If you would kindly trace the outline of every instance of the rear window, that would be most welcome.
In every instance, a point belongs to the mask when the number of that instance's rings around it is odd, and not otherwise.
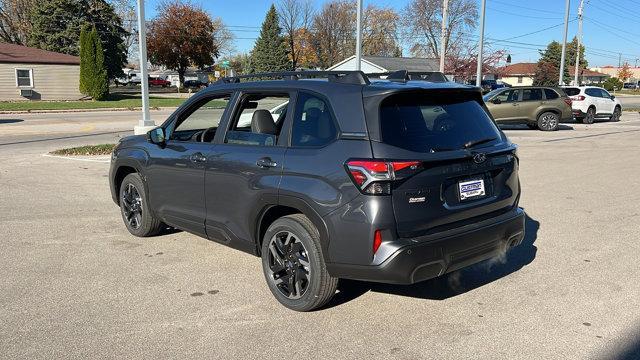
[[[564,88],[565,93],[569,96],[574,96],[579,94],[580,93],[580,89],[578,88]]]
[[[500,139],[499,131],[482,106],[468,94],[430,94],[426,96],[422,94],[398,94],[390,96],[381,102],[380,113],[381,131],[382,139],[384,143],[412,151],[425,153],[461,149],[467,144],[478,141],[487,142]]]
[[[555,99],[559,98],[559,96],[554,90],[550,89],[544,89],[546,99],[549,100]]]

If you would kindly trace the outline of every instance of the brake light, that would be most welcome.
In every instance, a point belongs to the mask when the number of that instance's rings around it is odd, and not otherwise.
[[[566,97],[566,98],[563,99],[565,103],[569,106],[573,105],[572,104],[572,102],[571,98]]]
[[[347,162],[346,167],[354,183],[363,193],[373,195],[387,195],[391,193],[391,182],[395,180],[399,180],[417,173],[421,168],[421,162],[417,161],[408,161],[390,162],[375,160],[352,160]]]
[[[585,96],[581,95],[577,96],[573,96],[572,95],[571,100],[576,101],[581,101],[585,100]]]
[[[379,248],[382,242],[382,239],[381,230],[376,230],[374,234],[373,249],[373,254],[375,254]]]

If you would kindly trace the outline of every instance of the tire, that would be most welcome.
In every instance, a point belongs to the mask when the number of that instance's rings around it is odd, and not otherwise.
[[[526,124],[529,129],[534,130],[538,129],[538,124],[536,123],[528,123]]]
[[[281,304],[290,309],[301,312],[314,310],[323,306],[335,295],[339,279],[330,276],[326,268],[317,229],[307,217],[301,214],[294,214],[279,218],[270,225],[265,234],[262,244],[262,262],[264,275],[269,288],[273,295]]]
[[[621,108],[620,106],[616,106],[612,115],[609,120],[611,122],[616,122],[620,121],[621,113]]]
[[[128,231],[133,235],[139,237],[147,237],[157,235],[161,231],[164,226],[162,222],[153,216],[149,210],[145,186],[139,174],[133,173],[126,176],[123,180],[120,186],[119,197],[119,203],[123,220]]]
[[[537,125],[538,129],[542,131],[555,131],[558,129],[559,121],[559,115],[553,112],[548,111],[543,113],[538,116]]]
[[[583,119],[583,123],[588,124],[593,124],[595,120],[596,111],[594,107],[589,107],[585,116]]]

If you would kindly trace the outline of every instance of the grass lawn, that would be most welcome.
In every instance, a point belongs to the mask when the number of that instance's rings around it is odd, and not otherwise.
[[[69,148],[62,149],[56,150],[51,152],[51,154],[58,155],[72,156],[76,155],[110,155],[116,145],[117,144],[101,144],[99,145],[91,145]]]
[[[609,92],[616,95],[640,95],[640,90],[622,89],[623,90],[618,90],[614,92]]]
[[[103,101],[95,101],[91,100],[79,101],[29,101],[7,102],[0,102],[0,111],[18,111],[41,110],[60,110],[83,109],[118,108],[138,108],[142,106],[140,95],[118,94],[111,94],[107,100]],[[186,99],[180,98],[164,98],[151,96],[150,99],[150,108],[161,107],[176,107],[183,103]],[[221,106],[225,103],[221,101]]]

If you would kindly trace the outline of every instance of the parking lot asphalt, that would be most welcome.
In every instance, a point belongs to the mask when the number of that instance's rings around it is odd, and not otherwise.
[[[640,115],[625,113],[620,123],[564,124],[558,132],[546,133],[512,126],[505,133],[520,146],[522,195],[521,203],[528,215],[525,242],[502,259],[492,260],[444,277],[409,286],[394,286],[352,281],[341,281],[339,294],[324,310],[298,314],[279,305],[269,292],[263,277],[259,259],[181,231],[143,240],[129,235],[109,194],[107,174],[109,163],[46,157],[41,154],[62,147],[111,142],[127,132],[136,120],[96,121],[95,129],[85,128],[81,116],[74,121],[50,122],[47,133],[43,123],[26,119],[22,125],[1,120],[16,119],[14,114],[0,117],[0,358],[195,358],[246,359],[307,358],[456,359],[640,359],[640,219]]]

